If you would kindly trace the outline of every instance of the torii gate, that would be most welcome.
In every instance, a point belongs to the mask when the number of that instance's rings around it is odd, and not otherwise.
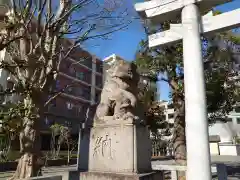
[[[240,9],[219,15],[213,16],[211,12],[202,17],[200,12],[205,12],[209,10],[213,7],[230,1],[232,0],[153,0],[135,4],[135,8],[142,18],[147,18],[151,20],[155,23],[160,23],[167,20],[175,20],[181,13],[182,20],[182,24],[171,24],[169,30],[150,35],[149,38],[149,46],[151,47],[164,45],[182,40],[183,40],[184,81],[185,87],[186,121],[187,160],[187,180],[211,180],[211,171],[208,132],[208,127],[206,105],[206,100],[204,74],[202,55],[201,40],[200,38],[201,34],[212,33],[219,31],[232,29],[240,26]]]

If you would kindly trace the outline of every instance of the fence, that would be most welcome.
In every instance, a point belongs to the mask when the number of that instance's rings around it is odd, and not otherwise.
[[[152,139],[152,157],[158,157],[167,156],[171,156],[173,155],[172,144],[169,142],[164,141],[160,139],[159,140],[157,139]]]
[[[182,171],[186,172],[187,169],[186,166],[175,165],[171,164],[172,165],[162,164],[153,164],[152,167],[153,170],[158,171],[170,171],[171,173],[171,180],[179,180],[178,175],[178,173]],[[217,179],[220,180],[225,180],[229,179],[228,177],[227,166],[225,164],[221,163],[218,164],[217,163],[215,167],[212,167],[212,172],[216,171],[217,175]]]

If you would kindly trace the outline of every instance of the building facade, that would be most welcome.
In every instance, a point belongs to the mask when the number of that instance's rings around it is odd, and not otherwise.
[[[77,134],[80,122],[84,120],[86,110],[89,106],[98,102],[100,97],[103,82],[102,69],[102,62],[96,56],[92,55],[88,52],[79,47],[77,47],[70,53],[69,57],[62,61],[60,65],[60,72],[58,75],[56,84],[53,88],[57,91],[65,90],[58,97],[51,101],[49,105],[45,110],[46,117],[42,121],[41,131],[43,132],[49,133],[49,127],[51,124],[58,123],[72,128],[72,133]],[[0,89],[4,89],[11,88],[16,82],[9,72],[5,71],[4,69],[0,69]],[[4,17],[9,11],[9,7],[11,7],[10,1],[6,0],[2,0],[0,3],[0,17]],[[1,97],[1,101],[6,101],[17,102],[21,98],[15,95],[10,95],[12,96]],[[10,54],[4,50],[0,52],[0,60],[7,60],[11,61],[11,54]],[[65,38],[61,43],[63,47],[68,47],[72,45],[71,41]],[[0,29],[4,30],[5,24],[0,18]],[[34,24],[33,22],[32,29],[33,29]],[[66,88],[67,85],[70,88]]]
[[[99,102],[103,83],[103,68],[102,61],[95,56],[84,50],[79,47],[74,50],[69,56],[69,57],[62,61],[60,67],[60,72],[58,75],[55,87],[56,91],[65,90],[58,97],[51,101],[46,111],[46,115],[43,126],[43,130],[50,126],[51,124],[58,123],[71,128],[73,135],[78,133],[80,123],[85,120],[85,115],[87,110],[90,105],[96,104]]]
[[[165,134],[164,131],[165,130],[160,129],[158,130],[160,134],[164,134],[160,136],[161,140],[160,138],[159,142],[156,142],[157,145],[162,146],[162,150],[161,150],[158,152],[155,150],[156,151],[158,156],[172,156],[173,154],[172,144],[173,128],[170,128],[169,130],[170,134]],[[160,101],[159,100],[158,105],[163,111],[164,119],[169,125],[174,123],[174,117],[175,113],[172,102],[167,101]]]
[[[45,110],[45,115],[42,120],[40,130],[41,130],[42,142],[44,142],[42,147],[47,150],[51,140],[51,135],[50,126],[56,123],[69,127],[73,136],[77,138],[80,124],[85,120],[86,111],[90,106],[98,103],[100,99],[101,92],[103,84],[103,62],[95,56],[84,50],[79,47],[72,52],[69,57],[62,61],[60,67],[60,72],[58,75],[56,83],[54,86],[55,90],[60,91],[64,89],[62,93],[50,102],[48,106]],[[14,78],[10,73],[3,69],[0,69],[0,89],[12,89],[16,82]],[[13,95],[5,96],[0,98],[1,104],[3,104],[9,101],[14,103],[20,101],[21,97],[14,94]],[[0,52],[0,60],[11,60],[11,55],[4,50]],[[16,146],[18,144],[16,141]],[[70,86],[67,88],[65,87]]]
[[[99,103],[103,81],[103,65],[100,59],[79,47],[77,47],[70,53],[69,57],[62,61],[60,65],[60,72],[57,78],[56,84],[53,85],[54,90],[59,91],[65,90],[51,102],[45,110],[45,115],[42,119],[40,128],[42,136],[43,147],[49,146],[51,138],[50,126],[55,123],[70,127],[73,136],[77,136],[81,122],[85,120],[85,115],[89,106]],[[16,81],[10,73],[3,69],[0,69],[0,90],[12,89]],[[0,3],[0,31],[5,29],[3,18],[9,11],[10,1],[6,0],[2,0]],[[19,96],[14,94],[7,96],[0,96],[0,103],[3,104],[9,101],[14,103],[23,99]],[[11,55],[3,49],[0,53],[0,60],[11,61]],[[64,39],[61,44],[63,48],[68,47],[72,45],[70,40]],[[18,140],[16,140],[16,147],[18,147]],[[46,102],[49,97],[46,97]],[[33,22],[32,29],[33,29],[34,24]]]
[[[51,101],[46,111],[46,116],[44,120],[43,119],[42,131],[46,131],[51,124],[55,123],[59,123],[65,126],[73,127],[73,134],[78,132],[77,126],[84,118],[87,108],[91,105],[98,103],[100,98],[101,91],[103,83],[103,78],[102,61],[97,58],[86,51],[78,47],[67,59],[63,61],[60,66],[60,72],[58,75],[56,83],[55,88],[58,91],[65,89],[64,92]],[[3,89],[12,88],[16,81],[12,75],[8,72],[3,69],[0,69],[0,88]],[[17,102],[21,98],[16,95],[1,97],[2,103],[5,101]],[[10,54],[4,50],[0,52],[0,59],[2,60],[11,59]],[[66,88],[67,85],[70,88]]]

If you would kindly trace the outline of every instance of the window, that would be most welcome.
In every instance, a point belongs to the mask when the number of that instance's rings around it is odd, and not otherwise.
[[[54,98],[50,101],[49,106],[56,106],[56,98]],[[47,99],[47,101],[51,99],[52,97],[50,94]]]
[[[84,65],[90,68],[92,68],[92,58],[90,57],[83,57],[85,58],[80,58],[79,60],[79,64],[80,64]]]
[[[59,90],[60,88],[60,81],[58,79],[56,82],[56,90]]]
[[[78,105],[76,106],[77,110],[77,114],[80,115],[82,113],[83,107],[82,105]]]
[[[80,58],[78,62],[80,64],[84,64],[85,61],[87,61],[83,58]]]
[[[95,102],[98,103],[99,103],[100,99],[101,93],[96,93],[95,98]]]
[[[104,72],[103,71],[103,66],[102,62],[98,63],[96,65],[96,71],[100,73]]]
[[[78,105],[78,112],[81,112],[82,110],[82,105]]]
[[[68,87],[67,91],[70,93],[74,90],[73,89],[72,87]]]
[[[237,124],[240,124],[240,118],[237,118]]]
[[[168,119],[170,119],[174,118],[174,114],[168,114]]]
[[[84,80],[84,72],[76,72],[76,77],[81,80]]]
[[[88,87],[84,87],[83,90],[83,95],[85,98],[86,99],[90,99],[91,93],[91,89]]]
[[[69,68],[69,63],[68,65],[67,61],[61,61],[61,66],[63,70],[65,70]],[[58,62],[59,64],[59,61]]]
[[[49,105],[47,106],[48,112],[54,111],[56,108],[56,98],[54,98],[54,99],[50,101]],[[48,101],[51,97],[50,95],[48,98]]]
[[[66,104],[68,109],[70,110],[73,109],[74,105],[73,103],[67,102]]]
[[[80,87],[78,87],[74,90],[76,90],[76,94],[79,96],[83,96],[83,89]]]
[[[102,80],[102,76],[98,76],[97,74],[96,79],[96,86],[100,87],[101,89],[103,81]]]
[[[68,127],[71,127],[72,123],[69,121],[65,121],[65,125]]]
[[[71,66],[69,69],[69,73],[71,74],[74,74],[75,70],[74,67]]]
[[[47,117],[45,119],[45,124],[50,126],[54,124],[55,123],[54,120],[50,119]]]

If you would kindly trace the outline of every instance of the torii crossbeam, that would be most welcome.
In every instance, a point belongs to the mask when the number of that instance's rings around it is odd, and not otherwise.
[[[217,32],[230,30],[240,26],[240,8],[237,9],[226,13],[224,13],[219,15],[213,16],[212,11],[208,14],[207,15],[202,17],[202,28],[200,28],[200,33],[205,35],[209,35],[213,34]],[[178,42],[182,40],[183,38],[183,29],[182,24],[170,24],[170,29],[166,31],[156,33],[149,36],[149,47],[160,46]]]

